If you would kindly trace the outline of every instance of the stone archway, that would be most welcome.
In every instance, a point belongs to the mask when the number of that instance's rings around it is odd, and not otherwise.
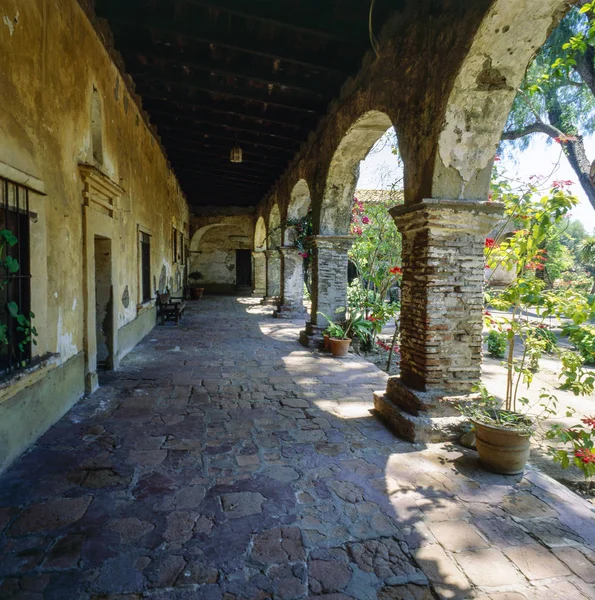
[[[312,258],[312,305],[311,318],[300,338],[303,344],[317,343],[320,337],[320,330],[327,325],[327,320],[321,313],[342,319],[347,303],[348,271],[348,251],[353,241],[352,237],[348,235],[354,194],[359,176],[359,165],[375,144],[393,124],[387,114],[378,110],[370,110],[359,117],[347,130],[333,154],[326,178],[319,215],[314,215],[314,230]]]
[[[264,297],[266,294],[266,258],[265,251],[267,247],[266,230],[266,226],[264,218],[260,216],[257,221],[255,226],[254,241],[254,246],[252,255],[253,281],[253,290],[252,295],[256,297]]]
[[[346,235],[349,231],[349,227],[353,197],[359,175],[359,165],[374,145],[386,132],[393,124],[390,118],[383,111],[371,110],[362,115],[347,131],[341,140],[332,157],[325,183],[318,226],[315,223],[315,232],[321,235]]]
[[[282,241],[281,216],[279,206],[275,203],[272,207],[269,214],[267,232],[267,248],[265,252],[266,260],[266,295],[264,301],[268,304],[277,304],[280,293],[281,270],[280,249]]]
[[[295,245],[297,235],[295,225],[290,225],[290,223],[306,217],[311,206],[311,200],[309,187],[305,179],[301,179],[293,186],[287,211],[287,218],[283,232],[284,245],[280,248],[281,256],[281,294],[280,301],[274,316],[281,318],[297,318],[307,316],[304,307],[304,258],[301,253],[301,249]]]

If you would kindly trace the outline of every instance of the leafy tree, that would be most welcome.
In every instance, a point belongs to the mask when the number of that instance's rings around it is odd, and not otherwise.
[[[595,2],[580,1],[561,22],[544,45],[529,68],[516,97],[502,139],[514,141],[522,148],[527,146],[531,135],[538,133],[544,134],[561,145],[563,151],[593,207],[595,208],[595,188],[591,174],[592,167],[583,143],[583,134],[595,132]]]
[[[594,279],[593,286],[591,290],[591,294],[595,294],[595,236],[589,236],[584,239],[580,247],[580,257],[584,267]]]

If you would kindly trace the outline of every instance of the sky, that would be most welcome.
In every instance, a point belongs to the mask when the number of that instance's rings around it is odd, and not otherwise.
[[[542,176],[549,182],[557,180],[566,180],[577,182],[577,177],[562,153],[560,145],[554,142],[547,144],[546,135],[532,135],[532,140],[525,151],[515,151],[514,156],[507,152],[502,155],[499,164],[500,170],[505,170],[508,176],[526,181],[533,175]],[[392,153],[389,145],[379,143],[360,165],[360,176],[357,187],[361,189],[386,189],[398,178],[402,177],[402,169],[399,167],[397,157]],[[572,212],[572,217],[582,222],[587,232],[595,234],[595,211],[589,202],[582,188],[578,183],[574,183],[569,189],[579,198],[580,203]],[[595,158],[595,136],[588,136],[584,139],[587,156],[591,159]]]

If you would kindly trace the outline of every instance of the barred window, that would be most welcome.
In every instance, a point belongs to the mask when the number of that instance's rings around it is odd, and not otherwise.
[[[6,376],[30,364],[31,360],[30,326],[31,298],[29,196],[28,189],[10,181],[0,178],[0,236],[2,248],[0,268],[0,376]]]

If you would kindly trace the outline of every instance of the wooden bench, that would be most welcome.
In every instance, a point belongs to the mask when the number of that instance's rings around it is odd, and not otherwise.
[[[161,319],[161,324],[164,325],[166,320],[175,320],[176,325],[178,324],[184,312],[186,304],[185,300],[181,298],[172,297],[168,291],[162,294],[157,293],[157,305]]]

